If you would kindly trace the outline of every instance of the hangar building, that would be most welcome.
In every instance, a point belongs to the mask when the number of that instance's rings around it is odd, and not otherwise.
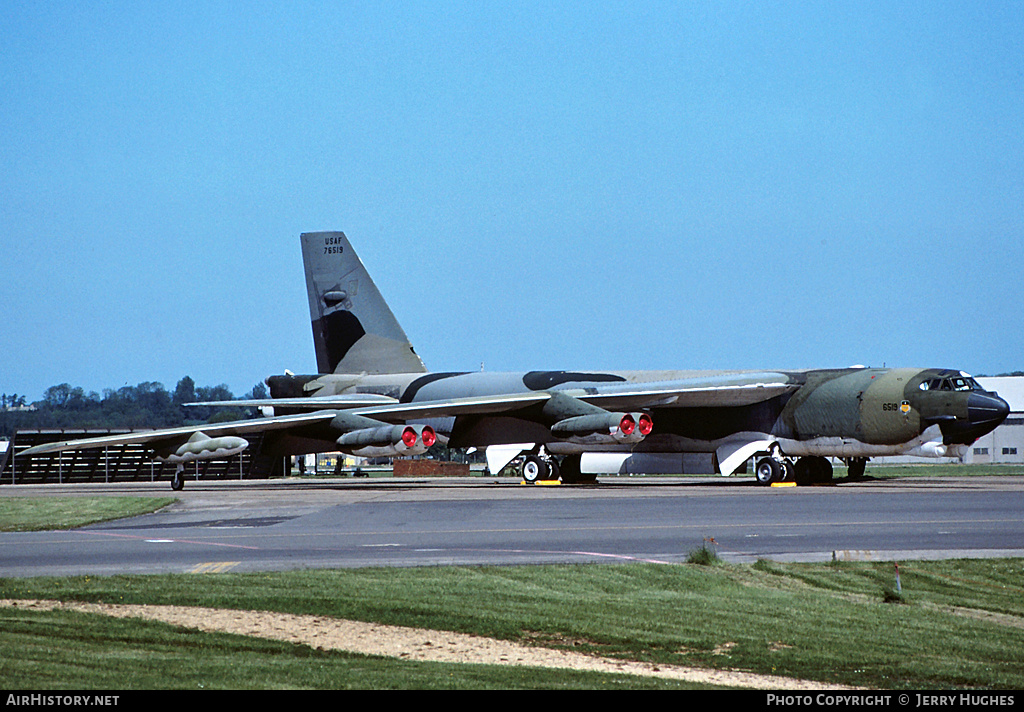
[[[992,432],[978,439],[968,450],[962,459],[963,463],[1024,463],[1024,377],[1015,376],[1003,377],[975,377],[979,384],[988,390],[997,392],[1010,406],[1010,414],[1004,422]]]

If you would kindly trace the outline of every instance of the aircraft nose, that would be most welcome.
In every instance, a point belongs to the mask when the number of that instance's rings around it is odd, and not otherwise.
[[[937,419],[943,434],[943,439],[946,444],[971,444],[980,437],[992,431],[1006,419],[1010,410],[1008,403],[993,392],[971,392],[967,399],[967,418],[959,417],[943,416]]]
[[[987,428],[985,432],[992,430],[1005,420],[1010,410],[1009,405],[1006,401],[994,394],[971,393],[967,403],[968,419],[972,428]]]

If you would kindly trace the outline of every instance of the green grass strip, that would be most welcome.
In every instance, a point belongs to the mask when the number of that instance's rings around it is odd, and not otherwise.
[[[839,684],[888,689],[1024,689],[1024,559],[901,562],[901,603],[887,602],[886,592],[894,587],[894,566],[890,563],[707,565],[618,565],[499,567],[443,567],[237,574],[0,579],[0,597],[187,605],[319,615],[466,633],[653,663],[741,670]],[[90,622],[87,633],[60,613],[5,612],[0,631],[0,673],[30,687],[44,686],[50,675],[59,676],[66,663],[54,660],[48,673],[42,661],[32,674],[17,659],[26,641],[13,635],[12,616],[65,621],[43,637],[51,649],[65,655],[113,622]],[[139,684],[166,687],[186,685],[168,666],[167,674]],[[162,654],[185,659],[196,651],[175,641]],[[364,678],[356,686],[385,687],[396,683],[387,679]],[[104,686],[85,677],[75,681],[78,687]],[[200,645],[210,645],[205,634],[188,633]],[[500,687],[513,685],[505,678],[485,684]],[[399,684],[418,687],[422,680]],[[94,653],[83,648],[83,660]]]
[[[67,529],[154,512],[178,501],[172,497],[109,497],[105,496],[61,497],[31,497],[9,496],[0,498],[0,531],[30,531]]]

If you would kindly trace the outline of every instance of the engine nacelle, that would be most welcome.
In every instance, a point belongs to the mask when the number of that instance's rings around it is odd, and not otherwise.
[[[211,438],[199,430],[190,437],[188,441],[179,447],[172,453],[165,455],[158,455],[157,459],[173,463],[182,463],[200,460],[226,458],[242,452],[248,447],[249,442],[243,438],[235,436],[226,436]]]
[[[382,457],[411,456],[423,454],[437,441],[436,432],[428,425],[382,425],[377,427],[358,429],[342,434],[336,441],[341,451],[361,457]]]
[[[642,441],[653,429],[653,421],[647,413],[612,413],[608,412],[571,417],[557,422],[551,428],[553,435],[562,438],[570,438],[596,444],[600,442],[627,443],[636,443]]]

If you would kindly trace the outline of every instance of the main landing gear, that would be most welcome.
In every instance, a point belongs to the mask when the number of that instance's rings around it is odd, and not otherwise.
[[[794,482],[799,485],[818,484],[830,483],[833,478],[833,468],[831,462],[826,458],[817,456],[809,457],[804,457],[794,460],[782,456],[777,452],[756,461],[755,468],[755,476],[758,482],[763,485],[769,485],[779,482]]]
[[[521,469],[522,476],[524,481],[530,484],[543,480],[553,480],[558,479],[558,474],[559,467],[557,461],[553,458],[530,454],[525,457]]]
[[[524,458],[521,468],[521,474],[524,481],[529,484],[535,484],[541,481],[548,482],[560,481],[564,484],[572,484],[596,481],[596,474],[582,474],[581,469],[581,455],[566,455],[560,462],[555,458],[541,451],[540,453],[531,453]]]
[[[848,467],[847,478],[850,479],[862,479],[864,476],[868,458],[849,458],[845,461]]]

